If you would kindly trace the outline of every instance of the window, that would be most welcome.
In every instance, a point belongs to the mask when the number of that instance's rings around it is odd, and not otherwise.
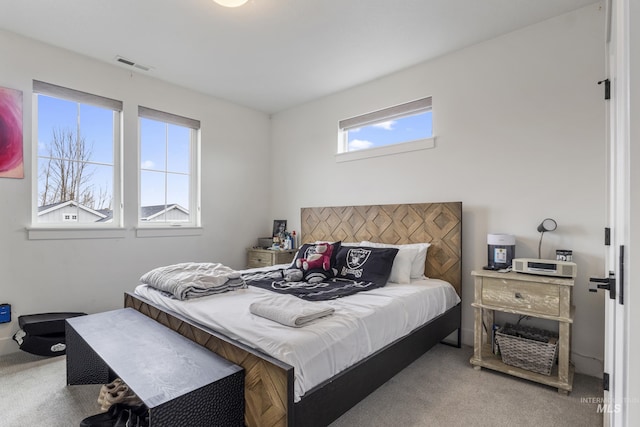
[[[431,97],[428,97],[348,119],[339,122],[340,134],[338,148],[338,160],[352,160],[357,158],[370,157],[434,147],[432,119]],[[358,154],[343,156],[348,153],[356,153]]]
[[[33,223],[50,227],[88,227],[121,226],[121,173],[119,157],[121,142],[121,122],[122,102],[38,81],[33,81],[34,98],[37,114],[36,146],[37,158],[34,198]]]
[[[139,226],[200,226],[199,166],[199,136],[200,122],[195,120],[139,106],[139,141],[140,155]]]

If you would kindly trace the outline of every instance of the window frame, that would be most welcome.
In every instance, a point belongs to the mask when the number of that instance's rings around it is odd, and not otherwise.
[[[201,121],[139,105],[138,110],[138,160],[137,164],[138,178],[138,193],[136,213],[137,237],[148,237],[167,236],[164,230],[173,229],[179,229],[187,235],[197,235],[201,226],[201,175],[200,168],[201,150],[200,146],[201,126]],[[142,146],[141,119],[147,119],[185,127],[190,129],[190,154],[189,165],[190,169],[189,178],[189,206],[190,220],[186,222],[153,222],[143,222],[140,217],[142,192]]]
[[[123,134],[123,102],[118,100],[40,81],[33,79],[32,108],[32,165],[32,196],[31,225],[27,227],[29,239],[38,239],[93,238],[98,236],[111,237],[120,237],[123,229],[123,165],[122,156]],[[38,221],[39,195],[39,171],[38,129],[40,118],[38,112],[38,100],[40,95],[73,102],[113,110],[113,167],[112,222],[86,222],[72,221],[46,222],[42,223]],[[93,234],[92,230],[101,230]],[[115,234],[107,230],[116,230]]]
[[[412,151],[427,149],[435,147],[435,134],[433,131],[433,119],[432,122],[432,137],[406,141],[375,147],[362,149],[358,150],[348,151],[348,131],[362,127],[426,112],[433,112],[432,103],[432,97],[429,96],[360,115],[339,121],[338,126],[338,147],[336,155],[336,161],[340,162],[388,155]]]

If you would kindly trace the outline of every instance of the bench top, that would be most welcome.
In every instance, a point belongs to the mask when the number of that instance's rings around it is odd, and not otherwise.
[[[135,310],[130,308],[116,310],[67,319],[68,325],[74,329],[96,353],[138,396],[149,408],[158,406],[175,398],[184,395],[242,370],[242,368],[230,362]]]

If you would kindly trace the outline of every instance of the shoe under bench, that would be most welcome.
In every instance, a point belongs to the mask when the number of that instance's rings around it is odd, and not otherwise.
[[[131,308],[117,310],[66,319],[66,351],[67,385],[90,384],[106,384],[119,376],[133,390],[148,408],[150,427],[201,426],[244,426],[244,373],[243,369]]]

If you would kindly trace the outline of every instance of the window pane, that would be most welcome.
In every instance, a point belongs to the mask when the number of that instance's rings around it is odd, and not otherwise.
[[[53,146],[54,133],[62,132],[75,134],[77,131],[77,114],[78,110],[77,103],[70,101],[50,97],[43,95],[38,95],[38,156],[49,156]]]
[[[166,163],[167,125],[164,123],[148,119],[140,118],[140,140],[141,162],[141,169],[166,171]]]
[[[171,124],[168,127],[168,157],[167,161],[168,165],[167,170],[173,172],[189,173],[190,149],[191,129]]]
[[[112,215],[107,212],[113,208],[113,181],[114,173],[113,166],[89,164],[86,164],[85,177],[80,187],[80,195],[79,203],[94,210],[101,210],[106,215]]]
[[[38,163],[39,172],[38,183],[38,204],[40,208],[45,206],[58,204],[69,201],[75,201],[87,208],[94,210],[111,209],[113,202],[113,178],[114,174],[112,166],[96,165],[89,163],[66,160],[39,158]]]
[[[167,204],[178,204],[187,211],[188,211],[190,205],[189,202],[189,177],[185,175],[168,174],[167,185]]]
[[[113,131],[113,127],[114,111],[94,106],[81,104],[80,109],[80,126],[82,130],[81,136],[85,141],[89,150],[88,160],[94,162],[109,164],[113,164],[113,142],[114,138]]]
[[[147,171],[141,171],[140,198],[141,207],[160,205],[166,205],[165,192],[165,173],[161,172]]]
[[[50,164],[53,160],[42,158],[38,158],[38,205],[40,209],[46,205],[54,204],[56,199],[54,193],[56,192],[57,184],[57,174],[54,174],[53,168]]]
[[[390,145],[433,137],[432,124],[432,111],[427,111],[421,113],[380,122],[354,129],[347,130],[348,151],[353,151]]]

